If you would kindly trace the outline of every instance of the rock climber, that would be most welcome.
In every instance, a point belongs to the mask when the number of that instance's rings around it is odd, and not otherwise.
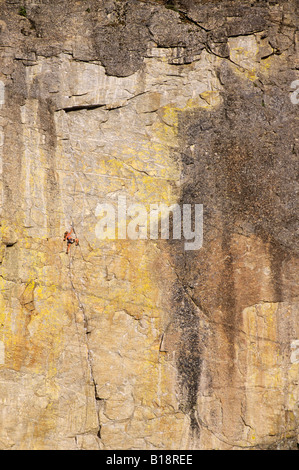
[[[66,254],[68,254],[69,253],[70,245],[74,243],[75,243],[75,246],[78,246],[79,244],[79,239],[77,238],[72,238],[73,228],[72,228],[70,232],[66,231],[64,234],[64,241],[67,241],[67,249]]]

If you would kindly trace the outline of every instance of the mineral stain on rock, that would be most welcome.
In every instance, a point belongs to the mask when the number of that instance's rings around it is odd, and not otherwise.
[[[0,449],[122,449],[295,449],[298,437],[298,258],[296,176],[298,169],[298,107],[290,98],[291,85],[298,77],[298,45],[296,0],[272,2],[249,1],[131,0],[62,1],[58,2],[25,2],[5,2],[0,12],[0,219],[0,383]],[[98,240],[95,233],[98,203],[116,204],[119,195],[126,196],[128,203],[152,204],[204,204],[204,242],[201,250],[185,251],[183,240]],[[72,248],[67,257],[62,234],[74,224],[81,246]]]
[[[229,72],[225,63],[223,67],[227,81],[227,88],[223,103],[216,111],[181,113],[179,120],[179,135],[186,148],[182,157],[184,180],[182,186],[181,203],[202,203],[205,209],[203,249],[195,255],[188,253],[182,258],[182,253],[172,246],[172,258],[185,289],[192,293],[194,304],[210,319],[210,331],[214,330],[219,342],[218,354],[222,350],[226,359],[223,368],[226,374],[218,373],[217,368],[203,373],[202,362],[214,353],[209,342],[199,347],[200,326],[198,322],[190,321],[190,314],[184,306],[184,301],[178,302],[176,293],[172,300],[184,321],[179,322],[182,330],[178,364],[179,382],[186,386],[189,405],[194,411],[199,396],[206,394],[205,385],[201,391],[201,384],[209,379],[215,388],[235,388],[234,397],[228,406],[235,410],[236,402],[242,401],[244,383],[240,374],[237,351],[245,333],[243,313],[246,308],[263,302],[287,304],[293,302],[296,297],[291,287],[292,282],[284,273],[287,265],[298,262],[297,247],[291,222],[296,210],[292,203],[297,163],[292,156],[292,144],[295,130],[293,121],[287,121],[284,125],[273,122],[270,130],[268,120],[272,110],[266,110],[259,104],[261,91],[252,84],[234,76],[234,72]],[[191,344],[195,351],[192,367],[196,374],[187,373],[186,358]],[[191,163],[184,157],[190,147],[194,156]],[[265,137],[257,136],[274,134],[275,145]],[[285,99],[285,114],[292,113],[289,104]],[[217,377],[224,381],[216,385]],[[226,394],[224,390],[216,395]],[[224,73],[220,67],[218,74]],[[233,85],[234,93],[229,91]],[[285,156],[282,164],[281,154]],[[185,290],[181,290],[183,299]],[[185,377],[189,374],[191,381]]]
[[[176,294],[174,298],[175,305],[180,305],[175,314],[175,324],[180,332],[180,337],[177,354],[176,365],[179,374],[180,404],[180,409],[190,417],[190,425],[192,433],[198,436],[200,431],[199,423],[196,417],[197,396],[199,387],[201,368],[202,363],[201,354],[202,345],[200,344],[199,321],[198,317],[190,304],[182,287],[178,286],[176,290]]]

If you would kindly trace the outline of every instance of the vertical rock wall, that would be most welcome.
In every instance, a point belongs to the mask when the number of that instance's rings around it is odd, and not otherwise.
[[[298,432],[298,258],[296,173],[298,169],[298,106],[294,82],[298,79],[298,43],[296,2],[162,1],[59,1],[52,4],[45,1],[7,2],[1,1],[0,42],[0,155],[1,159],[0,332],[0,449],[295,449]],[[96,236],[98,203],[116,204],[120,195],[129,203],[204,204],[204,245],[200,251],[185,251],[182,240],[99,240]],[[73,223],[81,244],[66,256],[63,234]]]

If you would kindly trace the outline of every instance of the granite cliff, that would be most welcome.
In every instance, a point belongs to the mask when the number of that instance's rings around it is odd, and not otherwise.
[[[20,450],[111,449],[296,449],[298,440],[299,325],[298,320],[298,124],[298,14],[296,1],[162,0],[31,0],[0,0],[0,24],[0,448]],[[134,204],[202,204],[204,209],[203,248],[186,252],[182,239],[100,240],[96,235],[98,203],[117,204],[119,196]],[[66,255],[63,234],[73,225],[81,243]]]

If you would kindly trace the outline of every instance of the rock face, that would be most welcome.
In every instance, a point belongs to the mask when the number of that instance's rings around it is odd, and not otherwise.
[[[297,447],[298,425],[299,338],[298,315],[298,240],[296,230],[298,211],[298,42],[296,1],[240,1],[159,0],[1,1],[0,42],[0,203],[1,207],[0,284],[0,449],[291,449]],[[96,235],[98,203],[117,204],[120,196],[136,204],[204,204],[203,248],[187,252],[182,240],[140,239],[100,240]],[[73,223],[80,247],[71,246],[70,254],[66,255],[63,234]]]

